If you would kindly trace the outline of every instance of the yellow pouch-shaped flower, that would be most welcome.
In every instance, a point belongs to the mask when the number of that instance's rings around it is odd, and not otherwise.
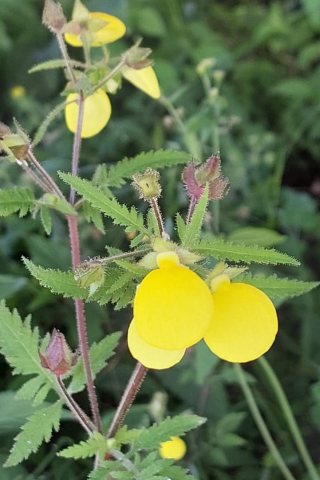
[[[278,328],[278,321],[276,311],[270,299],[260,290],[250,285],[239,283],[229,283],[223,282],[212,295],[215,307],[215,312],[209,330],[204,334],[204,339],[209,348],[219,357],[230,362],[244,363],[250,361],[255,360],[269,350],[274,341]]]
[[[150,345],[140,337],[136,329],[134,318],[129,326],[128,335],[128,347],[133,357],[143,365],[148,368],[161,370],[169,368],[178,363],[182,359],[186,349],[172,350],[171,351],[160,349]]]
[[[111,114],[111,106],[109,98],[101,88],[91,95],[85,98],[84,105],[84,109],[83,122],[81,136],[83,138],[89,138],[99,133],[109,121]],[[75,133],[77,125],[78,111],[79,107],[76,101],[66,106],[65,111],[65,116],[67,127],[71,132]],[[73,93],[67,96],[67,101],[71,101],[78,98],[78,94]]]
[[[130,82],[137,88],[141,90],[151,97],[156,99],[160,97],[161,93],[156,75],[152,67],[148,65],[148,67],[141,69],[135,69],[127,67],[123,67],[121,71],[124,78]]]
[[[99,47],[105,44],[111,43],[121,38],[125,34],[126,28],[122,21],[118,19],[118,18],[108,14],[100,12],[90,12],[89,15],[90,19],[95,19],[103,21],[107,23],[101,28],[95,31],[91,31],[92,40],[91,45],[93,47]],[[79,35],[70,34],[66,32],[65,37],[66,42],[75,47],[81,47],[83,43]]]
[[[172,439],[171,440],[161,443],[160,447],[159,452],[162,458],[171,458],[169,459],[179,460],[183,458],[186,452],[186,445],[184,441],[180,438],[175,436],[170,438]]]
[[[151,345],[164,350],[177,350],[186,348],[198,342],[204,335],[212,320],[213,314],[213,302],[211,292],[203,280],[192,271],[185,267],[179,265],[179,258],[175,252],[167,252],[158,254],[157,261],[159,268],[149,273],[143,280],[138,288],[134,301],[134,315],[136,327],[139,335],[144,341]]]

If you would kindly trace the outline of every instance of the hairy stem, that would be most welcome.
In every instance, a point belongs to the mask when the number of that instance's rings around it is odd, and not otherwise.
[[[164,238],[166,235],[164,228],[163,220],[162,217],[158,203],[157,199],[158,198],[154,197],[150,199],[150,204],[153,210],[158,226],[161,237]]]
[[[140,362],[137,362],[136,366],[129,380],[113,419],[106,438],[111,438],[115,436],[116,433],[122,424],[128,411],[130,408],[139,390],[148,370],[147,368],[143,366]]]
[[[197,204],[197,200],[192,196],[190,200],[187,217],[186,220],[186,224],[189,224],[191,220],[193,214],[196,206]]]
[[[65,387],[61,378],[62,377],[56,377],[58,386],[61,394],[69,408],[89,435],[91,435],[95,429],[95,427],[87,416],[79,406],[68,392]]]
[[[320,478],[307,449],[289,403],[282,387],[276,375],[268,361],[264,357],[260,357],[258,362],[268,380],[285,418],[294,441],[302,459],[309,474],[311,480],[319,480]]]
[[[55,182],[52,178],[41,165],[38,161],[31,149],[30,147],[29,150],[27,154],[27,158],[28,158],[30,162],[40,174],[45,184],[47,185],[51,192],[55,193],[59,198],[64,199],[65,199],[64,195],[63,194]]]
[[[72,165],[72,175],[76,176],[78,174],[81,145],[81,134],[83,122],[84,110],[84,92],[80,90],[78,98],[78,113],[76,130],[74,138],[73,146]],[[70,202],[73,206],[75,202],[75,190],[71,187],[70,194]]]
[[[96,394],[91,371],[87,335],[86,321],[83,301],[80,299],[75,299],[75,303],[77,326],[79,344],[83,360],[84,369],[90,404],[96,429],[101,432],[102,430],[101,422]],[[75,216],[69,215],[68,217],[69,235],[72,259],[72,264],[74,271],[80,263],[80,248],[79,241],[77,220]]]
[[[49,193],[52,191],[50,187],[23,161],[20,163],[19,164],[29,177],[33,179],[34,181],[44,192]]]
[[[71,60],[70,59],[67,50],[65,42],[63,36],[60,32],[56,32],[56,35],[61,54],[64,60],[71,80],[74,86],[76,83],[76,79]]]
[[[271,454],[283,476],[287,480],[296,480],[293,476],[286,465],[275,443],[261,414],[252,392],[247,382],[242,368],[239,364],[235,364],[234,367],[235,371],[240,383],[242,390],[247,402],[249,408],[257,426]]]

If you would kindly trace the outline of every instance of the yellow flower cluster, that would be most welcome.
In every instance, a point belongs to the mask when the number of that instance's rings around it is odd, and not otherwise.
[[[132,356],[148,368],[165,369],[177,364],[182,358],[186,349],[203,339],[214,354],[227,361],[244,363],[256,359],[268,350],[274,341],[278,327],[277,315],[271,300],[260,290],[252,286],[240,283],[231,283],[228,275],[222,274],[211,282],[211,291],[203,280],[195,273],[188,268],[180,264],[178,255],[174,252],[164,252],[157,255],[158,268],[150,272],[139,285],[134,301],[134,317],[128,330],[128,345]]]
[[[126,28],[122,21],[115,17],[101,12],[88,12],[86,39],[90,42],[90,47],[99,47],[113,42],[121,38],[125,34]],[[99,89],[94,93],[86,97],[84,103],[84,113],[81,137],[86,138],[91,137],[97,134],[105,127],[109,120],[111,115],[111,104],[107,94],[103,89]],[[139,69],[131,68],[127,66],[123,66],[121,73],[122,77],[129,81],[136,87],[155,99],[160,97],[160,90],[156,74],[151,66]],[[77,126],[78,112],[79,108],[76,100],[79,95],[72,93],[66,98],[67,104],[65,110],[65,117],[67,126],[70,131],[75,133]],[[79,34],[67,33],[65,35],[66,42],[75,47],[79,47],[83,46],[82,34],[79,30]],[[81,21],[78,25],[80,29]]]

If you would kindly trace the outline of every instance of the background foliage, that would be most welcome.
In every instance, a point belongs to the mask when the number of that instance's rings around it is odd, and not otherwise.
[[[320,5],[319,0],[256,1],[148,0],[88,0],[85,4],[90,10],[105,11],[121,18],[128,27],[128,37],[113,46],[114,51],[120,51],[141,35],[152,49],[155,67],[162,90],[183,113],[186,129],[182,134],[175,127],[163,105],[154,102],[126,83],[119,94],[112,98],[113,112],[111,121],[103,132],[83,143],[81,177],[90,177],[98,163],[112,163],[148,150],[162,148],[189,149],[200,161],[212,154],[212,144],[221,151],[222,166],[232,185],[229,195],[221,202],[219,229],[223,238],[267,247],[272,246],[299,259],[302,267],[278,267],[277,274],[311,281],[319,278],[319,257],[320,215],[318,211],[320,191],[320,111],[319,107]],[[188,454],[183,463],[194,476],[206,480],[281,478],[251,417],[231,366],[207,354],[200,343],[174,370],[149,373],[128,418],[129,426],[149,426],[155,420],[150,413],[150,401],[156,391],[167,394],[167,414],[174,414],[189,410],[209,418],[209,423],[187,436]],[[0,120],[10,125],[13,115],[31,134],[55,105],[65,81],[59,69],[27,75],[33,64],[58,56],[58,47],[50,34],[41,24],[42,0],[0,0]],[[58,328],[66,334],[70,345],[77,345],[72,301],[52,295],[31,278],[21,261],[22,255],[45,267],[67,270],[71,264],[64,222],[55,214],[53,234],[47,239],[38,219],[12,217],[0,219],[0,297],[24,316],[31,312],[42,333]],[[319,293],[315,291],[279,305],[280,331],[275,344],[267,356],[280,379],[312,456],[320,469],[320,380]],[[66,415],[60,437],[54,435],[51,444],[44,446],[23,466],[7,469],[0,467],[1,479],[19,478],[60,480],[66,473],[70,479],[86,478],[86,459],[75,465],[55,455],[57,450],[68,446],[75,435],[81,440],[81,429]],[[252,389],[283,456],[298,480],[308,478],[288,432],[286,422],[257,363],[245,367]],[[19,427],[34,409],[27,401],[13,402],[13,392],[21,386],[0,358],[0,460],[4,462]],[[97,379],[99,401],[107,424],[134,365],[123,336],[116,355]],[[56,179],[56,171],[69,169],[72,138],[61,117],[51,127],[42,144],[37,147],[37,156]],[[90,341],[99,341],[104,334],[126,329],[131,317],[130,309],[114,312],[111,307],[89,303],[87,307]],[[129,241],[120,228],[105,220],[105,235],[83,220],[81,227],[83,258],[104,253],[105,244],[125,249]],[[173,218],[177,211],[186,212],[187,199],[180,180],[181,166],[162,173],[164,192],[161,204],[166,220],[166,229],[173,235]],[[200,61],[209,57],[215,59],[214,69],[225,74],[215,109],[211,108],[196,68]],[[29,181],[16,167],[2,163],[0,171],[0,187],[30,186]],[[123,186],[116,195],[121,201],[144,209],[131,186]],[[24,86],[27,94],[15,99],[11,89],[18,84]],[[71,0],[61,0],[69,19],[72,6]],[[255,273],[273,274],[272,267],[256,267]],[[220,146],[213,136],[219,127]]]

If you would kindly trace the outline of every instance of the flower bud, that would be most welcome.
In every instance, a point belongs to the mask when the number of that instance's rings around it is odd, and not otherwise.
[[[206,73],[214,67],[216,63],[216,59],[214,58],[206,58],[202,60],[201,60],[198,65],[197,64],[196,70],[199,75],[202,75]]]
[[[162,443],[160,447],[159,452],[162,458],[168,458],[176,460],[178,460],[182,459],[185,455],[187,449],[186,446],[185,442],[180,438],[175,436],[172,436],[170,440]]]
[[[50,341],[44,355],[39,351],[40,360],[42,367],[48,369],[52,373],[57,376],[65,375],[70,372],[71,368],[75,365],[76,361],[76,354],[73,354],[68,345],[63,334],[58,331],[55,328],[52,333]]]
[[[159,183],[159,173],[149,168],[142,174],[138,174],[133,176],[133,185],[138,191],[140,195],[140,198],[147,200],[154,198],[158,198],[161,193],[161,187]]]
[[[203,194],[206,183],[209,183],[209,199],[214,200],[223,198],[226,194],[228,190],[229,183],[228,179],[223,178],[220,165],[220,157],[217,155],[209,157],[203,164],[197,166],[192,163],[188,164],[183,171],[182,175],[182,179],[185,184],[188,194],[196,200],[198,201]]]
[[[136,45],[127,51],[124,55],[124,60],[127,67],[132,68],[137,70],[146,68],[153,65],[153,61],[148,58],[152,51],[150,48],[143,48]]]
[[[45,25],[53,32],[60,32],[63,28],[66,23],[66,19],[63,13],[61,5],[52,0],[46,0],[44,7],[42,20]]]

